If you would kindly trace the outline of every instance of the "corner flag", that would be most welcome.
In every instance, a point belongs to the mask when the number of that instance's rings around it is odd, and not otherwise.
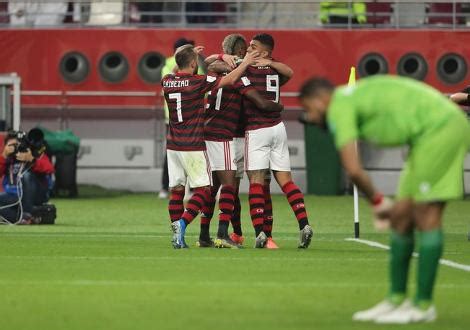
[[[348,86],[354,86],[356,81],[356,75],[355,71],[356,73],[355,67],[351,67],[350,72],[348,83]]]
[[[353,186],[354,204],[354,236],[356,239],[359,238],[360,234],[359,225],[359,212],[358,197],[358,193],[356,185]],[[348,83],[348,86],[354,86],[356,81],[356,76],[355,67],[351,67],[350,72]],[[357,143],[356,145],[356,153],[357,151]]]

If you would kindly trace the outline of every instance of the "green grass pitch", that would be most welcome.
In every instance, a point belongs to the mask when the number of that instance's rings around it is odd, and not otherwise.
[[[247,212],[247,197],[243,196],[243,226],[247,240],[245,250],[198,249],[194,245],[199,228],[198,219],[188,228],[189,250],[175,250],[171,249],[166,203],[152,194],[101,193],[95,189],[84,189],[81,198],[74,200],[59,199],[54,201],[60,214],[55,226],[0,226],[0,330],[45,329],[49,330],[96,329],[333,329],[392,329],[399,328],[351,322],[352,312],[369,307],[383,298],[387,290],[387,251],[343,240],[353,234],[353,205],[351,197],[326,197],[306,196],[306,203],[315,234],[309,250],[297,250],[298,228],[288,204],[282,196],[274,196],[274,236],[281,248],[277,250],[256,250],[252,248],[253,233]],[[439,316],[438,321],[430,325],[410,325],[406,329],[468,329],[470,322],[470,273],[441,265],[435,295]],[[470,203],[466,201],[452,202],[445,213],[445,258],[460,263],[470,265],[470,242],[466,241],[470,222]],[[388,244],[387,234],[375,234],[371,226],[369,209],[362,200],[360,207],[362,238]],[[410,290],[414,293],[415,259],[411,275]],[[210,231],[216,231],[215,220]]]

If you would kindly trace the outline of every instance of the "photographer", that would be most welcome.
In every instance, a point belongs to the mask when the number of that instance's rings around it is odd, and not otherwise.
[[[38,129],[32,129],[28,134],[18,131],[9,132],[5,139],[5,143],[2,154],[0,156],[0,176],[3,176],[2,186],[4,191],[0,195],[0,219],[7,223],[30,224],[35,224],[36,222],[33,216],[33,207],[47,202],[49,198],[49,188],[52,181],[51,175],[54,171],[54,167],[46,154],[44,154],[45,148],[44,144],[43,133]]]

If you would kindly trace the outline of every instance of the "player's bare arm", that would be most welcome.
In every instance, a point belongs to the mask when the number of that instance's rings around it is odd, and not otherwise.
[[[267,100],[256,90],[254,89],[253,89],[246,92],[245,96],[249,99],[260,109],[269,112],[279,112],[281,111],[285,108],[282,104]]]
[[[281,86],[287,83],[292,77],[294,73],[293,69],[289,67],[289,66],[285,64],[280,62],[274,61],[273,60],[268,58],[263,58],[265,59],[260,59],[256,64],[260,66],[268,66],[276,70],[280,75],[280,79],[279,83]]]
[[[254,64],[258,60],[259,54],[258,52],[253,52],[251,53],[246,55],[245,57],[239,66],[221,79],[218,85],[219,88],[226,86],[235,84],[235,83],[242,75],[249,66]]]
[[[228,72],[236,67],[236,61],[238,57],[233,55],[223,54],[221,57],[220,54],[215,54],[208,56],[204,61],[207,66],[208,64],[208,68],[210,68],[211,67],[209,66],[215,62],[220,62],[225,63],[230,70],[228,70],[223,72]],[[209,71],[213,71],[211,70],[209,69]],[[214,71],[212,72],[216,72],[218,71]]]
[[[459,93],[452,94],[450,97],[451,100],[456,103],[460,105],[464,105],[468,104],[468,100],[469,94],[461,92],[457,92]]]
[[[226,63],[224,61],[216,60],[208,66],[208,71],[216,73],[227,73],[231,71],[232,71],[233,68],[232,68]]]

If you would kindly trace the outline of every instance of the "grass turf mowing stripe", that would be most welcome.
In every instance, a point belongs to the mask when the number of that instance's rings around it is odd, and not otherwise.
[[[193,260],[195,255],[185,256],[178,255],[172,256],[71,256],[73,255],[65,256],[25,255],[17,255],[13,256],[0,256],[0,259],[26,259],[55,260],[53,259],[62,260],[151,260]],[[311,260],[320,261],[338,261],[338,258],[324,257],[320,257],[316,256],[312,257],[303,257],[299,258],[293,257],[279,257],[277,258],[272,255],[268,257],[249,256],[250,260],[263,261],[307,261]],[[242,261],[248,258],[245,256],[238,257],[223,255],[221,254],[216,256],[197,256],[198,260],[217,260]],[[382,261],[384,258],[368,257],[359,257],[361,258],[352,257],[350,258],[342,258],[341,261]]]
[[[171,287],[175,285],[175,281],[139,280],[104,280],[82,279],[76,280],[1,280],[0,287],[5,286],[17,285],[38,286],[44,285],[61,286],[144,286]],[[337,282],[300,282],[296,283],[282,283],[283,287],[300,288],[304,287],[317,288],[359,288],[371,288],[369,287],[381,288],[386,286],[385,284],[377,283]],[[199,281],[178,284],[183,287],[229,287],[236,288],[241,286],[248,287],[256,287],[275,288],[279,287],[279,282],[255,282],[245,283],[222,281]],[[470,284],[436,284],[441,289],[447,289],[451,290],[458,289],[470,289]]]
[[[439,262],[440,264],[445,265],[449,267],[461,270],[468,272],[470,272],[470,265],[461,264],[450,260],[444,259],[440,259]],[[389,246],[382,244],[378,242],[360,239],[350,238],[346,238],[345,240],[359,243],[367,245],[373,247],[389,250],[390,248]],[[419,254],[415,252],[414,251],[413,256],[418,258]]]

